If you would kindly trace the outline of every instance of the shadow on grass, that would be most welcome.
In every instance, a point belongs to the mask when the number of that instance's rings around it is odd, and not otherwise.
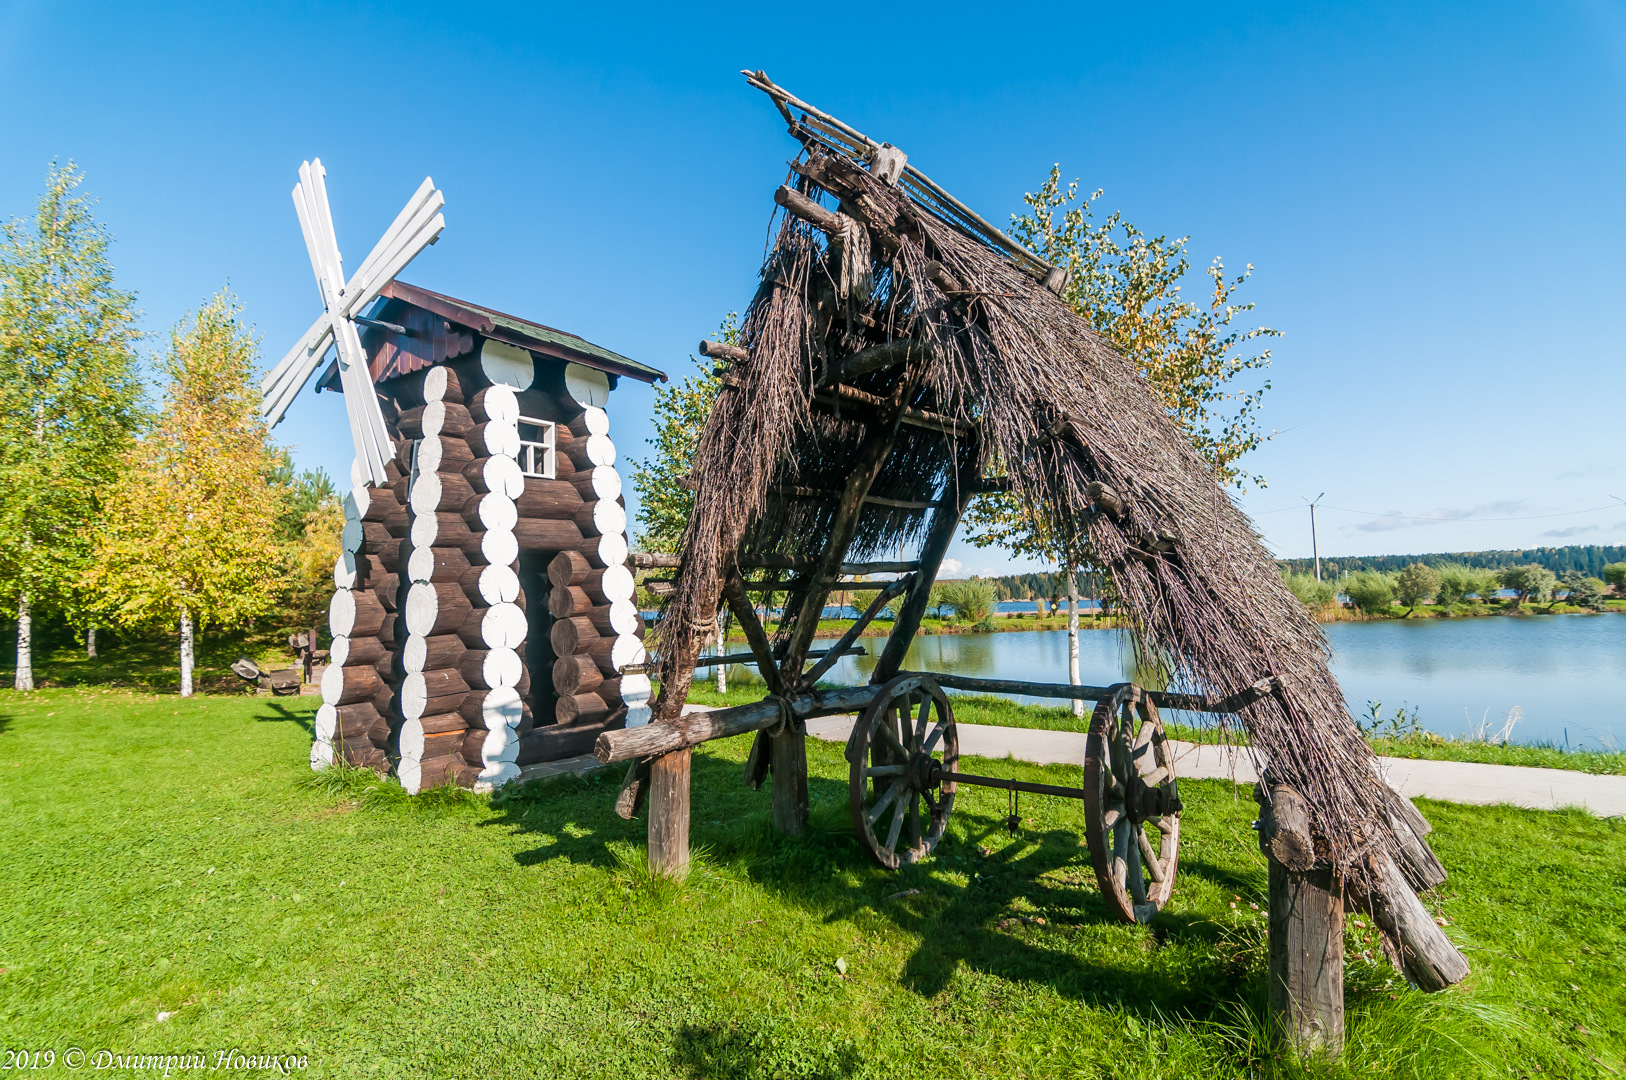
[[[299,726],[314,739],[314,714],[310,712],[296,712],[281,704],[272,702],[265,706],[267,711],[257,714],[254,718],[256,722],[267,723],[293,722]]]
[[[849,1044],[811,1049],[805,1041],[776,1030],[771,1021],[750,1024],[684,1025],[673,1037],[674,1062],[693,1080],[745,1080],[749,1078],[794,1075],[800,1080],[838,1080],[855,1075],[865,1063],[856,1047]],[[788,1052],[793,1060],[786,1062],[778,1060]]]
[[[1022,832],[1013,842],[999,817],[956,808],[948,832],[929,861],[891,874],[874,865],[852,830],[845,782],[809,776],[811,819],[803,836],[783,837],[771,828],[763,795],[742,785],[739,763],[699,753],[691,760],[694,803],[690,840],[706,866],[727,877],[740,877],[828,922],[884,921],[918,942],[902,973],[902,985],[928,999],[946,990],[960,966],[1014,982],[1046,984],[1067,997],[1152,1017],[1178,1015],[1207,1018],[1258,983],[1256,942],[1229,941],[1226,929],[1198,913],[1163,913],[1150,929],[1124,925],[1106,909],[1079,834],[1066,828]],[[487,822],[541,838],[543,843],[513,856],[523,866],[559,859],[611,870],[641,858],[647,820],[622,821],[610,809],[623,776],[618,769],[596,775],[510,789],[492,798],[499,816]],[[759,1037],[753,1032],[697,1030],[687,1035],[693,1075],[725,1075],[721,1064]],[[1259,883],[1199,862],[1195,871],[1231,890],[1255,892]],[[1174,941],[1185,948],[1180,964],[1147,963],[1147,955]],[[1044,926],[1031,922],[1034,912],[1044,912]],[[1097,939],[1110,947],[1088,948]]]

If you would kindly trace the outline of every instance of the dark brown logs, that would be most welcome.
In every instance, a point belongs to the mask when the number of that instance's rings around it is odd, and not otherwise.
[[[548,565],[548,575],[550,583],[556,587],[565,587],[581,584],[594,569],[587,558],[577,550],[561,550]]]
[[[388,770],[388,760],[383,751],[369,741],[359,740],[335,745],[335,751],[350,765],[374,769],[380,773]]]
[[[446,632],[432,636],[410,635],[400,650],[404,671],[425,671],[459,666],[468,649],[455,632]]]
[[[467,723],[457,712],[424,716],[413,722],[426,735],[466,731],[468,727]]]
[[[465,440],[457,437],[443,436],[424,439],[417,444],[416,461],[419,474],[440,472],[447,473],[461,473],[468,463],[474,459],[474,453]]]
[[[436,759],[460,754],[466,735],[460,731],[424,735],[421,753],[417,756],[417,760],[424,763]]]
[[[618,636],[625,633],[643,637],[644,627],[641,618],[631,604],[622,605],[594,606],[585,613],[601,636]],[[630,612],[627,626],[618,628],[615,624],[616,619],[626,617],[623,612]],[[550,613],[552,608],[551,593],[550,595]]]
[[[439,511],[455,512],[461,509],[475,493],[469,482],[459,472],[427,472],[419,475],[412,488],[409,498],[410,505],[415,514],[427,514]]]
[[[1277,1038],[1298,1052],[1336,1057],[1342,1049],[1344,1030],[1344,912],[1342,891],[1329,866],[1317,864],[1307,803],[1294,788],[1267,780],[1254,791],[1262,807],[1257,825],[1259,845],[1269,861],[1268,928],[1268,974],[1269,1012]]]
[[[600,636],[589,618],[582,615],[568,618],[556,620],[550,632],[550,642],[556,656],[567,656],[584,651],[599,640]]]
[[[554,662],[552,674],[553,686],[558,694],[565,697],[597,690],[605,679],[591,657],[577,654],[562,656]]]
[[[400,582],[399,575],[391,573],[378,578],[370,590],[377,598],[387,611],[396,611]]]
[[[380,678],[386,682],[398,681],[400,673],[396,666],[399,658],[394,651],[382,653],[372,666]]]
[[[336,706],[348,705],[373,699],[383,685],[383,680],[373,668],[365,666],[349,667],[329,666],[322,679],[322,696],[325,703]]]
[[[473,608],[457,631],[460,637],[469,648],[518,648],[528,632],[528,624],[524,613],[516,604],[498,604],[485,609]]]
[[[361,520],[382,523],[390,513],[400,509],[400,502],[396,499],[392,486],[376,487],[365,486],[355,489],[351,496]]]
[[[471,611],[472,606],[458,583],[452,582],[414,584],[408,592],[403,611],[406,627],[410,633],[423,637],[455,632],[463,623]]]
[[[446,784],[450,782],[465,787],[472,786],[478,771],[468,765],[455,750],[449,754],[415,763],[417,770],[417,784],[414,793]]]
[[[395,689],[385,682],[371,700],[375,708],[387,719],[393,721],[400,718],[397,708],[397,695]]]
[[[330,650],[330,662],[339,666],[369,666],[385,653],[384,645],[376,636],[354,637],[341,637],[334,638]]]
[[[650,870],[654,873],[676,878],[686,876],[689,860],[690,776],[691,750],[683,749],[662,755],[651,762],[649,784],[648,848]]]
[[[587,642],[580,651],[591,658],[602,673],[608,677],[617,673],[616,658],[617,645],[620,635],[615,636],[599,636]],[[634,653],[642,655],[640,651],[635,649]]]
[[[574,695],[561,696],[558,700],[555,709],[555,716],[558,723],[562,725],[597,723],[607,718],[611,711],[610,705],[599,695],[592,693],[581,693]]]
[[[590,753],[597,737],[606,730],[615,729],[620,720],[612,720],[607,723],[597,722],[574,725],[555,724],[536,728],[520,738],[517,764],[523,766],[539,762],[558,760]]]
[[[524,481],[524,491],[515,501],[520,517],[570,519],[583,505],[583,499],[573,484],[563,480],[526,477]]]
[[[480,555],[480,537],[469,526],[460,513],[450,512],[437,512],[431,515],[420,515],[413,521],[412,536],[415,547],[441,546],[458,548],[471,559]]]
[[[591,469],[580,471],[567,480],[578,492],[584,501],[607,500],[619,499],[623,493],[623,487],[620,475],[613,467],[597,466]]]
[[[384,607],[370,590],[337,590],[330,601],[329,626],[333,634],[354,637],[376,636],[383,626],[386,614]]]
[[[502,385],[495,385],[480,389],[468,403],[470,414],[476,422],[502,421],[515,422],[521,413],[517,393],[510,387]]]
[[[616,452],[613,443],[607,435],[590,435],[584,438],[571,437],[562,431],[558,433],[558,456],[562,459],[568,459],[574,467],[572,472],[588,470],[598,466],[612,466],[616,461]]]
[[[408,719],[456,711],[470,690],[455,667],[431,671],[408,674],[402,682],[400,693],[400,707],[403,716]]]
[[[366,521],[361,523],[363,536],[359,551],[368,554],[379,554],[385,551],[390,542],[399,535],[392,530],[390,520],[382,522]],[[405,509],[391,512],[390,519],[398,516],[405,521],[407,517]]]
[[[522,551],[560,551],[580,548],[583,540],[582,532],[573,521],[521,518],[513,527],[513,533]]]
[[[591,599],[584,590],[578,587],[570,586],[561,588],[557,587],[550,591],[548,605],[549,614],[556,619],[566,619],[575,616],[590,616],[594,606]]]
[[[583,536],[597,536],[609,534],[621,534],[626,532],[626,515],[624,507],[618,502],[607,500],[598,500],[593,502],[583,502],[574,512],[573,519]]]
[[[459,581],[464,573],[470,570],[471,564],[461,549],[456,547],[424,547],[413,550],[408,561],[407,578],[414,582],[438,582]]]
[[[403,436],[414,439],[426,438],[441,435],[464,436],[475,426],[471,414],[465,406],[443,400],[429,403],[424,406],[403,411],[398,418],[398,429]]]
[[[364,739],[370,739],[374,726],[385,720],[370,700],[335,707],[335,725],[332,737],[333,741]],[[388,729],[386,721],[385,726],[386,734]]]

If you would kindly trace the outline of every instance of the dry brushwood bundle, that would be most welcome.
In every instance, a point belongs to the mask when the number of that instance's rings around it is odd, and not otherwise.
[[[700,645],[714,627],[726,584],[742,567],[778,560],[798,570],[783,584],[786,614],[773,645],[783,685],[793,684],[839,562],[893,552],[947,517],[949,531],[973,494],[1006,484],[1052,535],[1080,537],[1109,570],[1142,654],[1159,657],[1195,692],[1223,697],[1273,677],[1275,690],[1238,714],[1251,745],[1277,780],[1304,794],[1319,856],[1371,907],[1421,908],[1412,891],[1437,884],[1444,876],[1384,782],[1328,668],[1329,651],[1318,626],[1285,587],[1257,534],[1128,360],[1114,351],[1027,266],[923,205],[894,183],[809,139],[776,201],[785,211],[742,326],[740,348],[719,349],[723,386],[698,447],[691,479],[697,498],[658,633],[663,678],[657,718],[677,717]],[[1446,943],[1401,957],[1415,982],[1442,987],[1466,975],[1466,962]],[[900,656],[881,663],[876,679],[896,671]]]

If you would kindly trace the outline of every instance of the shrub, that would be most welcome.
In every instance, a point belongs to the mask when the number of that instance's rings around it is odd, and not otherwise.
[[[948,582],[935,590],[937,603],[951,611],[955,618],[978,624],[987,624],[991,618],[996,600],[993,583],[976,578],[965,581]]]
[[[1423,563],[1414,563],[1402,569],[1395,577],[1394,582],[1395,593],[1408,610],[1408,614],[1421,602],[1434,596],[1440,587],[1440,573]]]
[[[1460,563],[1444,563],[1437,568],[1439,580],[1436,592],[1437,601],[1444,606],[1463,602],[1469,594],[1475,592],[1478,581],[1475,569]]]
[[[1312,611],[1319,609],[1334,601],[1337,589],[1330,583],[1318,580],[1311,574],[1287,574],[1284,579],[1289,589],[1299,601]]]
[[[1357,608],[1370,613],[1387,607],[1395,596],[1394,585],[1387,574],[1371,570],[1362,570],[1352,575],[1343,582],[1342,590]]]
[[[1569,570],[1562,575],[1561,584],[1567,595],[1567,602],[1596,611],[1605,610],[1605,585],[1603,581],[1588,576],[1578,570]]]
[[[1618,562],[1605,565],[1602,569],[1602,580],[1612,587],[1617,594],[1626,593],[1626,562]]]
[[[1501,570],[1499,577],[1502,585],[1517,592],[1516,605],[1529,601],[1540,602],[1548,597],[1557,583],[1557,576],[1550,570],[1539,565],[1510,566]]]
[[[1495,570],[1480,568],[1471,570],[1471,578],[1472,584],[1468,591],[1472,594],[1477,595],[1482,602],[1487,603],[1495,602],[1499,599],[1498,594],[1501,584],[1499,572]]]

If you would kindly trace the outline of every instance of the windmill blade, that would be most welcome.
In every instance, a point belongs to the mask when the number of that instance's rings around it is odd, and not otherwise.
[[[333,336],[332,321],[325,311],[290,351],[262,381],[262,414],[269,425],[273,426],[280,421],[285,410],[306,384],[325,354]]]
[[[394,446],[388,434],[364,357],[361,362],[341,367],[341,379],[344,387],[347,411],[359,459],[374,484],[388,483],[385,461],[393,456]],[[342,352],[361,349],[353,324],[342,322],[337,333]]]
[[[373,269],[393,246],[400,235],[416,232],[415,223],[426,218],[441,209],[445,203],[443,193],[434,188],[432,178],[426,178],[382,236],[352,277],[347,292],[353,293],[355,284],[370,277]],[[432,206],[428,213],[424,213],[425,206]]]
[[[412,233],[403,235],[392,248],[371,270],[371,279],[354,282],[352,296],[357,307],[369,302],[419,254],[437,239],[446,226],[443,215],[436,213]]]
[[[312,202],[313,218],[325,243],[324,249],[331,259],[331,280],[336,289],[343,286],[342,257],[338,245],[328,197],[325,187],[325,169],[318,158],[312,160],[309,171],[310,181],[306,188]]]
[[[321,182],[322,172],[319,159],[313,164],[305,163],[300,168],[301,182],[293,189],[296,209],[324,306],[331,312],[338,306],[343,288],[342,263],[327,206],[325,187]]]

